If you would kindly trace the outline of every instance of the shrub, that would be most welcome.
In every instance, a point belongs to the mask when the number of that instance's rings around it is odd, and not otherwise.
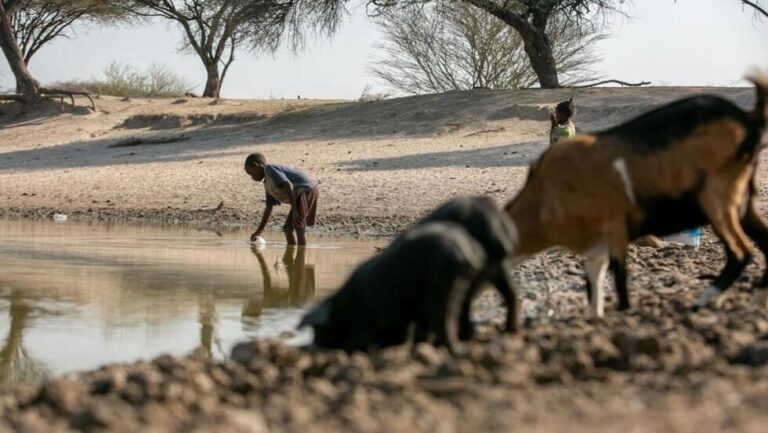
[[[391,94],[387,92],[374,92],[371,85],[367,84],[363,90],[358,100],[360,102],[370,102],[383,100],[391,97]]]
[[[54,87],[72,90],[81,90],[96,94],[126,97],[179,97],[191,92],[193,86],[183,77],[177,74],[166,65],[154,63],[145,71],[141,71],[130,65],[112,61],[105,69],[103,73],[105,78],[101,80],[92,79],[88,81],[58,83]]]

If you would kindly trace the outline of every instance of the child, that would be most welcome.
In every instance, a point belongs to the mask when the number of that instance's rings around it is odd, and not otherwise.
[[[574,123],[571,120],[574,114],[575,108],[574,110],[573,97],[569,100],[558,103],[556,107],[555,112],[550,114],[551,125],[550,136],[550,146],[556,143],[559,139],[571,137],[577,134]]]
[[[255,181],[264,183],[266,198],[266,206],[260,223],[257,229],[251,236],[251,241],[256,241],[261,235],[270,217],[273,207],[285,203],[290,204],[290,211],[283,228],[287,243],[291,245],[306,245],[305,227],[315,225],[319,190],[316,183],[301,171],[280,164],[267,164],[266,159],[262,153],[252,153],[245,159],[245,172]]]

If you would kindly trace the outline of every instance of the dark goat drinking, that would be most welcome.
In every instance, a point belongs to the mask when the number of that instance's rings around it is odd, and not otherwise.
[[[416,324],[415,340],[420,341],[432,338],[438,344],[446,344],[453,350],[457,339],[471,339],[473,329],[469,316],[471,302],[486,282],[494,283],[508,307],[504,326],[507,331],[517,331],[518,304],[505,259],[511,253],[514,242],[511,222],[488,197],[464,197],[451,200],[436,209],[394,241],[388,248],[359,267],[340,290],[305,316],[300,326],[311,325],[315,331],[315,343],[322,347],[334,347],[349,350],[364,350],[372,346],[387,346],[405,342],[409,325]]]
[[[419,224],[441,221],[459,224],[481,245],[485,253],[486,261],[481,274],[469,293],[464,299],[461,311],[460,332],[462,340],[471,338],[473,329],[470,320],[470,308],[473,300],[485,282],[493,283],[506,304],[505,331],[517,332],[519,322],[519,303],[511,278],[511,270],[506,259],[512,251],[516,235],[509,219],[489,197],[480,196],[454,198],[439,207],[422,219]]]
[[[324,348],[336,348],[348,351],[365,351],[371,348],[403,344],[408,340],[411,330],[416,341],[432,340],[436,345],[446,345],[452,350],[458,343],[458,327],[461,301],[482,271],[485,260],[483,248],[459,226],[452,223],[436,222],[412,228],[380,253],[360,265],[337,292],[322,302],[303,317],[299,327],[312,326],[314,330],[314,344]]]
[[[585,256],[590,313],[601,318],[603,314],[603,285],[606,271],[609,267],[615,277],[620,309],[630,308],[625,266],[627,244],[632,240],[645,235],[666,235],[709,223],[725,247],[727,262],[720,274],[695,302],[695,308],[704,306],[720,296],[742,272],[751,257],[748,239],[754,240],[763,254],[768,253],[768,226],[755,207],[755,173],[767,116],[768,76],[756,74],[749,79],[756,85],[756,104],[752,111],[745,111],[726,99],[710,95],[695,96],[671,103],[611,129],[593,134],[584,134],[559,142],[548,149],[531,168],[523,190],[504,207],[512,220],[518,236],[512,257],[515,261],[554,246],[562,246]],[[768,279],[768,269],[756,284],[756,295],[764,302]]]

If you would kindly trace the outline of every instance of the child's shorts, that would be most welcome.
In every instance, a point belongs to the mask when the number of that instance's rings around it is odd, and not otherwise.
[[[315,225],[316,221],[317,207],[317,203],[319,195],[319,188],[316,186],[310,189],[305,188],[298,191],[296,198],[296,208],[289,214],[284,227],[301,230]]]

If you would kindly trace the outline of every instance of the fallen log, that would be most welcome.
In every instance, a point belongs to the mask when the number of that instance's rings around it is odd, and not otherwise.
[[[73,107],[76,106],[74,96],[83,96],[89,99],[93,111],[96,111],[95,101],[88,92],[80,91],[72,91],[60,89],[50,89],[45,88],[41,89],[41,96],[48,98],[61,98],[63,104],[63,97],[69,97]],[[17,94],[7,94],[5,95],[0,95],[0,101],[8,101],[25,102],[23,95]]]
[[[183,134],[179,135],[147,137],[141,137],[133,136],[122,139],[108,146],[108,148],[115,148],[132,147],[141,145],[145,145],[165,144],[189,140],[191,138]]]
[[[611,79],[609,80],[605,80],[593,83],[581,85],[567,86],[562,87],[569,88],[585,88],[596,87],[605,84],[613,83],[614,84],[618,84],[622,86],[633,87],[637,87],[649,85],[652,83],[647,81],[643,81],[636,83],[631,83],[619,80]]]

